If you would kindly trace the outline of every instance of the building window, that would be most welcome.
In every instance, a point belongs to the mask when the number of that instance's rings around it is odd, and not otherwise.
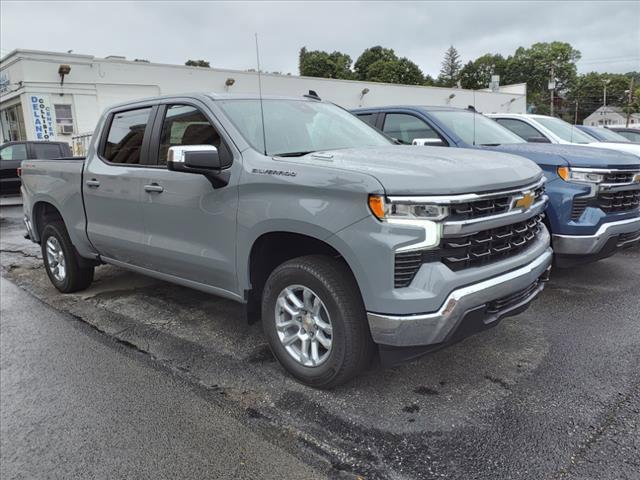
[[[54,107],[56,120],[57,132],[64,135],[69,135],[73,134],[73,121],[72,110],[71,105],[67,104],[55,104]]]
[[[0,123],[2,139],[2,142],[27,140],[26,136],[26,132],[21,105],[17,104],[0,111]]]

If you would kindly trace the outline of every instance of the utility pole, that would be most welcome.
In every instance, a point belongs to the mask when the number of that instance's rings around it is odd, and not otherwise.
[[[578,102],[579,104],[578,98],[576,98],[575,105],[574,126],[575,125],[577,125],[578,121]]]
[[[628,98],[628,102],[626,120],[626,127],[628,128],[630,120],[632,105],[633,101],[634,85],[634,77],[631,77],[630,81],[630,85]]]
[[[603,96],[603,106],[601,114],[605,117],[603,121],[603,125],[607,125],[607,123],[606,114],[607,114],[606,110],[607,102],[606,104],[607,98],[607,86],[610,81],[610,79],[605,79],[607,80],[603,80],[604,91]]]
[[[551,74],[550,79],[548,84],[548,88],[550,91],[550,115],[554,117],[554,91],[556,84],[556,83],[554,75],[554,68],[552,65],[551,70]]]

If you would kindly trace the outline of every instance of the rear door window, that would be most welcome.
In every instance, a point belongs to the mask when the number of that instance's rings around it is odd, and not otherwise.
[[[413,115],[401,113],[388,113],[385,117],[383,129],[384,133],[398,140],[403,144],[411,145],[414,139],[430,138],[435,139],[440,139],[440,137],[427,123]]]
[[[528,141],[531,138],[546,138],[537,129],[525,122],[520,120],[504,118],[495,119],[499,124],[508,129],[523,139]]]
[[[103,153],[103,157],[109,162],[119,164],[141,164],[141,153],[145,132],[149,119],[152,107],[145,108],[115,113],[112,119]]]
[[[36,159],[51,159],[60,158],[64,156],[62,152],[62,148],[58,144],[32,143],[33,154]]]
[[[373,127],[376,127],[375,122],[376,124],[377,114],[373,113],[365,113],[361,114],[357,114],[358,117],[366,123]]]
[[[10,145],[5,147],[0,150],[0,160],[27,160],[27,152],[25,144],[17,144],[15,145]]]

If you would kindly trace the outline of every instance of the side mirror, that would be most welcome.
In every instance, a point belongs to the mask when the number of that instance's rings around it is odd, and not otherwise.
[[[552,143],[545,137],[540,136],[538,137],[529,137],[525,140],[529,143]]]
[[[227,185],[230,177],[230,173],[228,169],[224,169],[217,148],[211,145],[189,145],[185,146],[175,146],[169,148],[167,158],[167,169],[173,171],[198,174],[204,175],[212,184],[214,188],[216,188]]]
[[[416,138],[412,141],[412,145],[425,146],[445,146],[444,142],[439,138]]]

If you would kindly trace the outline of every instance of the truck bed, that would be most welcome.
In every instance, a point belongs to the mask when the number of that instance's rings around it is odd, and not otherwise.
[[[88,241],[86,234],[86,219],[82,195],[83,172],[85,157],[68,157],[59,159],[38,160],[26,160],[22,162],[22,187],[23,207],[26,214],[37,223],[37,204],[42,201],[54,206],[62,216],[72,241],[81,254],[87,254],[93,250]],[[39,233],[35,224],[34,226],[35,241],[39,241]]]

